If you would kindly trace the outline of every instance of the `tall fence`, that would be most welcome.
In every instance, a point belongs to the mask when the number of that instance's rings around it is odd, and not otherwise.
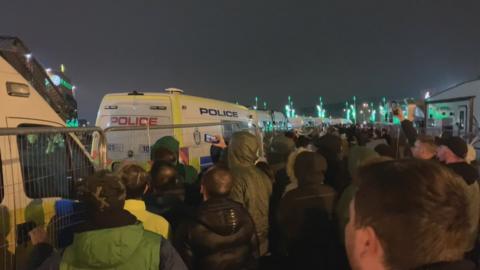
[[[198,170],[212,164],[210,152],[212,144],[215,137],[221,137],[228,142],[235,131],[247,131],[257,136],[261,144],[262,137],[259,129],[250,127],[245,122],[227,121],[220,122],[210,122],[187,124],[179,124],[148,126],[147,125],[137,126],[117,126],[106,128],[104,131],[107,142],[108,162],[114,167],[119,163],[132,161],[142,163],[148,163],[151,159],[152,151],[151,147],[161,138],[169,137],[171,139],[162,142],[168,149],[176,151],[179,159],[184,164],[192,166]],[[262,149],[260,154],[264,154]]]
[[[75,198],[75,185],[97,170],[105,168],[106,164],[106,143],[103,131],[98,128],[79,128],[29,127],[25,126],[17,128],[0,128],[0,269],[24,269],[27,256],[32,247],[27,232],[36,226],[45,226],[49,234],[50,240],[56,247],[61,246],[63,240],[58,234],[75,224],[76,216],[82,212],[73,210],[66,199]],[[99,144],[94,148],[98,149],[96,157],[91,156],[89,150],[82,146],[91,146],[94,141]]]
[[[259,130],[241,122],[221,122],[174,125],[110,127],[104,130],[97,128],[67,128],[23,126],[18,128],[0,128],[0,269],[23,269],[32,248],[28,235],[29,231],[38,225],[47,228],[50,242],[60,248],[71,242],[72,235],[71,231],[74,226],[83,221],[84,210],[76,202],[76,185],[97,170],[108,168],[109,162],[136,161],[134,162],[150,161],[151,147],[158,139],[170,136],[169,144],[175,141],[178,146],[178,154],[182,162],[195,166],[199,169],[204,165],[209,166],[212,161],[210,157],[211,139],[219,135],[228,141],[234,132],[247,131],[256,135],[260,144],[262,137]]]

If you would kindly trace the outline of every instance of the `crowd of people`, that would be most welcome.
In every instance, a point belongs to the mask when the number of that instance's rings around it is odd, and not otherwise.
[[[449,269],[466,270],[477,269],[480,255],[478,236],[480,209],[479,171],[464,140],[453,136],[433,137],[418,134],[411,121],[402,118],[402,141],[391,137],[386,130],[372,127],[340,126],[303,134],[291,131],[274,134],[261,145],[257,137],[246,131],[235,132],[226,143],[221,137],[219,143],[212,145],[211,154],[214,165],[198,173],[191,167],[179,162],[179,143],[172,137],[163,137],[151,147],[153,164],[148,171],[136,164],[124,164],[113,171],[98,172],[86,179],[78,189],[78,202],[85,205],[85,221],[75,227],[72,242],[62,248],[54,247],[44,229],[36,228],[29,233],[33,247],[28,264],[30,269],[329,269]],[[257,156],[262,146],[265,151],[264,159]]]

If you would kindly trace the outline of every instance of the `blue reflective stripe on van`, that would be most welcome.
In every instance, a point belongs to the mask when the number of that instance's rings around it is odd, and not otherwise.
[[[200,166],[202,169],[206,167],[212,166],[213,164],[212,160],[210,156],[203,156],[205,157],[200,157]]]

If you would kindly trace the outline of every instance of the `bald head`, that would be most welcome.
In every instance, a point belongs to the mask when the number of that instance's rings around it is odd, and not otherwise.
[[[231,190],[233,185],[233,181],[232,176],[228,169],[224,167],[220,166],[214,166],[207,171],[202,178],[202,190],[205,199],[216,198],[223,198],[228,196]]]

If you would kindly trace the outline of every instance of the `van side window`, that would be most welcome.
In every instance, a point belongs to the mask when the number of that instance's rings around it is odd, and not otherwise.
[[[69,163],[67,144],[65,138],[65,134],[39,134],[17,135],[17,142],[24,183],[24,187],[26,195],[31,198],[56,197],[68,197],[70,191],[72,187],[71,175],[68,173]]]
[[[224,122],[226,121],[221,121],[222,125],[222,135],[227,141],[232,137],[233,133],[240,131],[248,131],[249,129],[248,124],[247,124],[243,122],[229,123]]]

